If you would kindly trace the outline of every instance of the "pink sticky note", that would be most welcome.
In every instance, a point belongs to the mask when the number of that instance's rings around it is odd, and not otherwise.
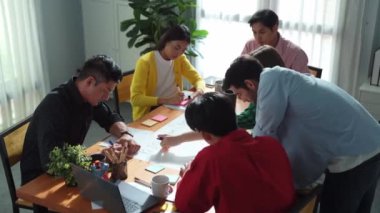
[[[167,119],[169,117],[159,114],[155,116],[150,119],[160,122],[161,122]]]
[[[186,99],[182,100],[179,104],[176,105],[181,106],[186,106],[188,104],[189,100],[190,99]]]

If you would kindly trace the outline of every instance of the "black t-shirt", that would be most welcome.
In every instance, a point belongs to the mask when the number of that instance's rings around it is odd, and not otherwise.
[[[101,102],[98,106],[94,107],[84,101],[75,84],[75,77],[66,83],[61,85],[50,92],[42,101],[36,109],[34,113],[26,134],[21,161],[21,167],[22,185],[44,173],[47,169],[47,164],[49,161],[49,153],[55,146],[62,147],[65,142],[72,145],[82,144],[86,135],[92,120],[94,120],[108,132],[110,127],[117,121],[123,121],[123,119],[119,114],[113,113],[105,103]]]

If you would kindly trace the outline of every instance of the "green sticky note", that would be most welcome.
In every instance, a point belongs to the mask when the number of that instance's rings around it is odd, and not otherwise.
[[[165,176],[168,176],[169,180],[169,182],[171,185],[175,185],[179,178],[179,175],[176,175],[168,174]]]
[[[147,167],[144,169],[155,174],[159,172],[165,168],[166,167],[164,167],[160,165],[151,165]]]

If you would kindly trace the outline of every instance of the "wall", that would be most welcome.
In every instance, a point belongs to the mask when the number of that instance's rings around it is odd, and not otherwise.
[[[82,21],[81,2],[78,0],[40,0],[40,17],[42,24],[42,30],[43,47],[45,54],[45,65],[47,69],[48,81],[50,85],[50,89],[55,87],[65,81],[68,80],[83,63],[85,59],[84,48],[84,42]]]
[[[362,35],[362,43],[360,60],[359,65],[359,72],[357,90],[361,85],[362,83],[368,81],[368,78],[371,72],[372,68],[373,55],[376,49],[380,48],[380,37],[377,35],[380,35],[380,2],[377,0],[367,0],[365,4],[365,8],[363,24]]]
[[[81,0],[82,3],[83,25],[85,45],[85,52],[86,58],[96,54],[106,54],[112,57],[121,67],[123,71],[134,69],[135,63],[140,55],[142,48],[129,48],[127,44],[129,40],[124,33],[120,31],[120,23],[127,19],[133,18],[133,13],[132,8],[130,8],[127,0]],[[98,15],[102,13],[102,17]]]

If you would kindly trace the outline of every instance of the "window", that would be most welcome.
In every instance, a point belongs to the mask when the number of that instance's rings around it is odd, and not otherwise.
[[[0,2],[0,129],[3,129],[24,118],[32,113],[46,91],[45,88],[39,36],[37,28],[36,7],[36,1],[22,1],[4,0]]]
[[[260,9],[268,8],[273,10],[278,14],[280,21],[279,31],[282,36],[300,46],[307,53],[309,60],[309,65],[311,65],[323,68],[323,79],[330,80],[332,69],[333,51],[334,43],[337,39],[338,23],[339,1],[331,0],[293,0],[289,1],[279,0],[236,0],[232,1],[226,0],[198,0],[198,29],[205,29],[209,31],[209,36],[197,46],[203,56],[196,59],[196,65],[198,69],[204,77],[211,76],[223,77],[229,65],[241,52],[246,41],[253,37],[251,29],[247,21],[253,13]]]

